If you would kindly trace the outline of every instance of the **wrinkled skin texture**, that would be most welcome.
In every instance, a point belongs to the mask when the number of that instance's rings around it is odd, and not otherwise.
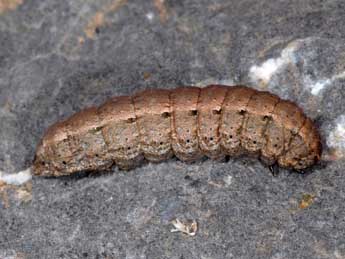
[[[311,166],[320,160],[322,149],[319,133],[313,123],[296,104],[282,99],[268,92],[259,91],[243,86],[233,86],[211,85],[204,88],[190,87],[182,87],[171,90],[151,89],[136,93],[133,97],[127,96],[114,97],[99,107],[87,108],[62,122],[57,122],[49,128],[38,146],[33,166],[36,175],[53,176],[65,175],[84,170],[99,170],[109,168],[115,163],[119,168],[127,170],[139,165],[144,159],[154,162],[163,161],[175,155],[181,160],[190,162],[205,156],[214,159],[220,159],[227,155],[234,156],[242,154],[254,155],[269,165],[277,163],[282,167],[301,170]]]

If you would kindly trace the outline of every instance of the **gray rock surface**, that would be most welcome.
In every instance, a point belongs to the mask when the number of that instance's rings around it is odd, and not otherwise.
[[[110,172],[59,178],[33,178],[31,187],[26,186],[26,197],[21,189],[7,189],[0,186],[0,258],[201,258],[205,259],[242,258],[345,258],[345,180],[344,176],[345,138],[345,3],[341,0],[314,0],[292,1],[260,0],[218,1],[194,0],[178,1],[74,0],[57,0],[36,1],[28,0],[0,0],[0,169],[3,173],[14,174],[29,167],[33,158],[36,144],[49,125],[87,106],[98,105],[111,96],[125,94],[148,87],[172,88],[178,85],[205,85],[211,83],[244,83],[257,88],[270,90],[301,105],[309,116],[316,120],[320,128],[325,148],[322,164],[304,176],[283,170],[278,177],[272,177],[267,168],[257,161],[246,158],[233,159],[226,163],[208,160],[189,165],[174,159],[160,164],[148,164],[129,172],[121,172],[115,168]],[[177,218],[182,220],[195,219],[198,223],[197,235],[192,237],[179,233],[171,233],[171,220]]]

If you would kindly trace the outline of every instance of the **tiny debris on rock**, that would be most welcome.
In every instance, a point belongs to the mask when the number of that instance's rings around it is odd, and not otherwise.
[[[174,226],[176,228],[172,229],[171,228],[171,232],[182,232],[190,236],[195,236],[197,231],[197,224],[196,220],[189,221],[185,223],[183,223],[178,219],[176,219],[171,222]]]

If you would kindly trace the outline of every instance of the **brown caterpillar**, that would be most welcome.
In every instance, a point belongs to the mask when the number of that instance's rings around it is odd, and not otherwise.
[[[233,86],[211,85],[204,88],[192,87],[182,87],[171,90],[155,89],[144,90],[132,96],[121,96],[112,98],[99,107],[86,108],[63,121],[58,122],[49,127],[37,148],[33,166],[36,175],[55,176],[71,174],[78,171],[107,169],[115,163],[121,169],[130,169],[136,166],[144,159],[154,162],[165,160],[174,155],[184,161],[194,161],[205,155],[213,159],[244,154],[255,155],[269,165],[277,163],[279,166],[299,170],[305,169],[320,160],[322,149],[319,133],[313,123],[295,103],[281,99],[272,93],[255,90],[244,86]]]

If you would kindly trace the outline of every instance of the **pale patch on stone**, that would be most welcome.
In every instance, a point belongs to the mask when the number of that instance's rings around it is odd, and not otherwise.
[[[284,60],[280,58],[274,59],[270,58],[272,59],[269,59],[259,66],[253,65],[250,69],[250,76],[253,81],[257,81],[262,82],[266,84],[269,82],[272,76],[280,67],[284,65]]]
[[[217,84],[226,85],[231,85],[229,86],[234,85],[235,85],[235,82],[231,79],[225,79],[217,81],[220,82]]]
[[[30,168],[27,169],[22,171],[15,174],[5,174],[0,171],[0,207],[9,208],[11,204],[17,204],[19,201],[19,204],[31,202],[32,198],[32,188],[31,175]]]
[[[345,258],[345,253],[342,253],[340,250],[336,249],[335,248],[334,254],[334,258],[337,259],[341,259]]]
[[[253,65],[249,70],[249,76],[251,80],[253,83],[257,83],[261,86],[266,86],[269,82],[274,74],[281,70],[285,66],[290,63],[294,63],[295,62],[295,58],[294,53],[296,50],[298,46],[298,41],[291,43],[287,45],[287,47],[283,49],[280,56],[276,58],[271,58],[259,65]]]
[[[254,65],[250,67],[249,71],[249,75],[251,82],[258,85],[261,89],[267,86],[275,74],[280,72],[284,69],[290,64],[296,64],[296,52],[301,44],[313,40],[310,38],[293,41],[289,44],[282,50],[280,55],[276,58],[272,58],[268,59],[259,65]],[[316,96],[322,93],[324,89],[330,85],[336,80],[345,78],[345,70],[329,78],[322,78],[313,79],[308,76],[304,75],[303,82],[302,82],[304,87],[309,90],[312,95]]]
[[[21,188],[19,187],[16,191],[16,199],[22,202],[27,203],[31,201],[32,199],[32,187],[31,183],[26,186],[28,188]]]
[[[0,247],[0,258],[3,259],[24,259],[28,258],[24,253],[16,251],[12,249],[4,249]]]
[[[151,12],[150,12],[146,14],[146,18],[151,21],[153,20],[154,16],[155,15]]]
[[[337,74],[332,77],[332,80],[340,79],[344,79],[345,77],[345,71],[341,71],[343,72]]]
[[[335,121],[336,125],[334,129],[330,132],[327,138],[327,143],[328,147],[333,148],[336,156],[337,158],[341,158],[345,157],[345,115],[340,115]]]
[[[232,177],[231,175],[227,175],[229,176],[225,176],[221,181],[216,181],[214,180],[208,181],[208,185],[209,184],[213,186],[218,188],[229,187],[232,183]]]
[[[226,186],[230,186],[232,184],[233,178],[231,175],[227,175],[229,176],[224,177],[224,181],[226,185]]]
[[[329,86],[330,85],[336,80],[345,78],[345,71],[330,77],[332,78],[326,78],[314,81],[309,78],[306,78],[304,81],[306,88],[310,89],[311,94],[315,96],[320,94],[324,88]]]
[[[24,170],[14,174],[5,174],[5,173],[0,171],[0,181],[7,183],[5,184],[17,185],[21,185],[31,180],[32,177],[31,172],[31,168],[28,168]]]
[[[227,85],[231,86],[236,84],[235,83],[232,79],[227,79],[219,80],[212,78],[208,78],[206,79],[198,82],[193,86],[199,86],[197,87],[203,88],[207,86],[208,85]]]
[[[326,80],[321,80],[316,82],[311,88],[311,92],[313,95],[317,95],[319,94],[321,90],[323,90],[325,86],[329,85],[331,82],[332,81],[328,79]]]

